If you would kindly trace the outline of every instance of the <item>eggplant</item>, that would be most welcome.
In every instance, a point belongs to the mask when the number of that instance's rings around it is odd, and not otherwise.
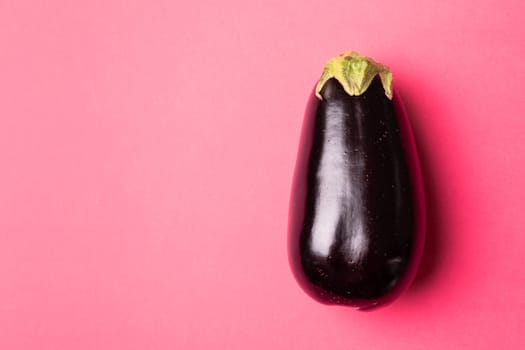
[[[320,303],[350,306],[362,310],[372,309],[392,302],[410,285],[416,274],[423,250],[425,231],[425,205],[422,176],[414,138],[403,104],[392,87],[392,75],[388,67],[350,50],[329,60],[307,105],[296,163],[290,202],[288,238],[288,255],[294,276],[304,291]]]

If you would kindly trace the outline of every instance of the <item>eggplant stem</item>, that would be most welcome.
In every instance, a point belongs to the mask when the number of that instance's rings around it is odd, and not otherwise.
[[[336,79],[344,89],[347,94],[351,96],[357,96],[362,94],[367,90],[375,76],[378,75],[380,79],[386,95],[389,99],[392,99],[392,73],[388,67],[356,52],[352,51],[347,51],[333,58],[326,63],[323,72],[315,90],[315,95],[322,101],[321,91],[327,81],[332,78]]]

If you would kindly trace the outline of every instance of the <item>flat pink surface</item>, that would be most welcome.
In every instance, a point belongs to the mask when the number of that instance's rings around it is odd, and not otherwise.
[[[494,1],[301,1],[297,0],[271,1],[16,1],[2,0],[0,8],[0,349],[465,349],[525,349],[525,138],[525,47],[524,2],[520,0]],[[390,65],[394,73],[396,87],[408,107],[422,162],[428,200],[429,236],[421,271],[413,287],[391,306],[369,313],[317,304],[298,288],[287,264],[286,239],[288,201],[301,124],[307,98],[327,59],[350,48]]]

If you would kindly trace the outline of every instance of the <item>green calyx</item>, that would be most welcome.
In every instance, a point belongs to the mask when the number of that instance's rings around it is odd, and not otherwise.
[[[347,94],[351,96],[357,96],[362,94],[367,90],[375,76],[379,75],[386,96],[392,100],[392,75],[389,68],[375,61],[368,57],[364,56],[352,51],[348,51],[337,56],[328,61],[317,85],[315,91],[316,96],[322,100],[320,92],[327,81],[332,78],[336,79],[342,86]]]

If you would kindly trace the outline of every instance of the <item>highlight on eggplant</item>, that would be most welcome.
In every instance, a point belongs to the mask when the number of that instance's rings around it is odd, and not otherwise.
[[[415,142],[403,104],[393,88],[393,79],[389,68],[365,56],[349,51],[333,58],[327,63],[307,105],[296,163],[290,203],[288,239],[288,249],[290,264],[296,280],[306,293],[321,303],[351,306],[363,310],[385,305],[396,299],[413,282],[421,257],[424,243],[426,219],[423,183]]]

